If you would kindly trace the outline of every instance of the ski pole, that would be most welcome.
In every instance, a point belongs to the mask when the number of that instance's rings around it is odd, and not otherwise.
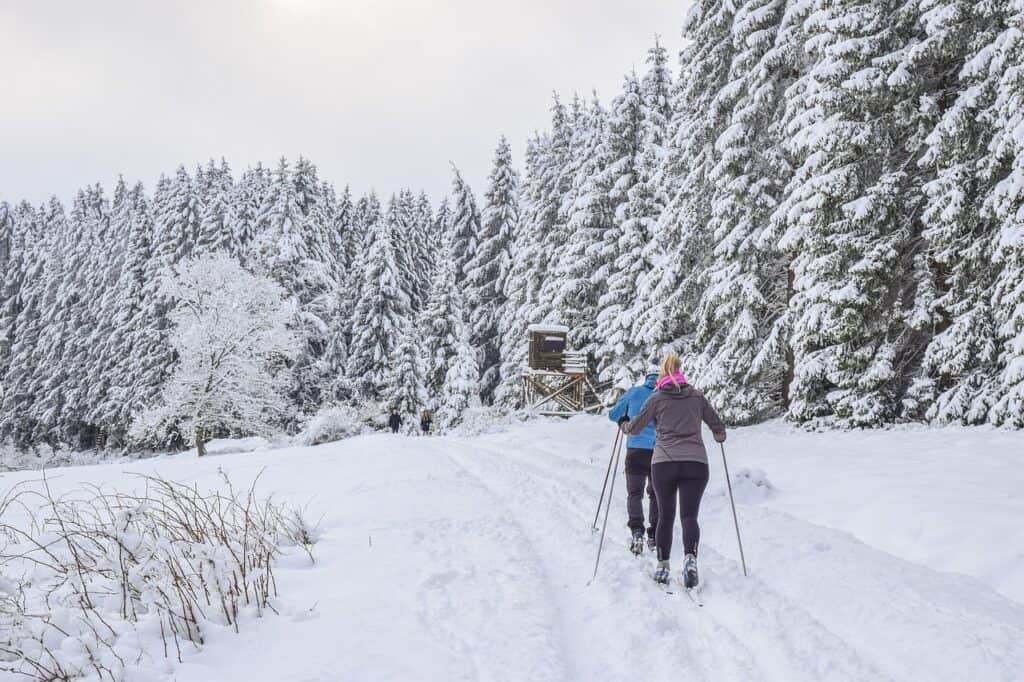
[[[592,583],[596,578],[607,525],[608,517],[613,496],[614,487],[617,474],[619,459],[624,439],[620,438],[616,440],[618,446],[614,453],[615,464],[608,493],[598,552],[595,562],[594,573],[590,582]]]
[[[597,523],[608,482],[613,460],[621,437],[621,429],[617,429],[614,444],[610,456],[607,470],[597,508],[592,526],[592,532],[598,531]]]
[[[741,540],[737,514],[736,511],[726,457],[723,444],[719,442],[722,455],[730,500],[738,544],[744,576],[747,577],[747,568],[745,562],[744,552]]]

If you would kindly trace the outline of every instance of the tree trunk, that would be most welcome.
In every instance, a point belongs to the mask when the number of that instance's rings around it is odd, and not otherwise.
[[[195,438],[198,456],[201,457],[206,455],[205,440],[205,433],[203,427],[196,427],[195,434]]]
[[[795,372],[795,361],[793,352],[787,340],[785,350],[785,369],[783,377],[782,394],[783,404],[788,412],[791,402],[791,396],[790,391]],[[794,273],[791,265],[787,269],[787,281],[786,298],[787,310],[794,293]]]

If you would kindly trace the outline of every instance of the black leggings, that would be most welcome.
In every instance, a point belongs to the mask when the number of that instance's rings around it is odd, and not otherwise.
[[[701,462],[685,461],[681,462],[660,462],[652,465],[652,480],[655,491],[659,513],[657,529],[655,535],[659,560],[669,560],[673,537],[673,527],[677,493],[680,501],[680,517],[685,554],[696,554],[700,536],[700,531],[697,518],[701,499],[709,479],[708,465]]]

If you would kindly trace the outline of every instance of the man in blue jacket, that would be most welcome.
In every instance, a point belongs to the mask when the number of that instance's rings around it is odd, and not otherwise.
[[[625,467],[627,498],[628,525],[632,533],[631,550],[636,554],[643,553],[645,528],[643,509],[643,497],[645,486],[649,501],[647,545],[653,551],[655,547],[654,538],[658,520],[658,506],[651,482],[651,463],[655,442],[655,431],[653,421],[638,435],[628,437]],[[628,390],[609,412],[609,419],[617,423],[624,418],[637,416],[646,400],[654,393],[659,370],[658,365],[652,365],[648,370],[644,383]]]

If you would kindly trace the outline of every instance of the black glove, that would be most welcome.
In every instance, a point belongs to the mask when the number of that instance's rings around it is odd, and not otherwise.
[[[617,422],[620,427],[624,424],[630,422],[630,417],[627,415],[623,415]]]
[[[726,439],[726,434],[727,433],[723,432],[720,434],[714,434],[714,438],[716,442],[721,443],[723,443]]]

